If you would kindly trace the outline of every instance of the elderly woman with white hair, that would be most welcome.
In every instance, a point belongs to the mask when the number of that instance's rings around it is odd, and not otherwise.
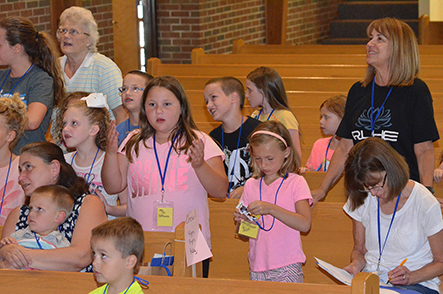
[[[66,90],[68,92],[81,91],[102,93],[106,95],[108,104],[112,110],[111,117],[114,116],[118,124],[126,119],[126,112],[124,111],[118,89],[122,84],[122,77],[121,72],[117,65],[109,58],[97,52],[96,45],[99,39],[99,34],[97,28],[97,24],[90,10],[80,7],[73,6],[64,10],[60,17],[60,24],[57,33],[57,37],[60,42],[60,48],[64,55],[60,58],[61,68],[63,72]]]

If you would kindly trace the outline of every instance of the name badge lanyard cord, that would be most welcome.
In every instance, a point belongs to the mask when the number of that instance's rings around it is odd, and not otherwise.
[[[127,292],[135,281],[136,280],[143,285],[147,286],[148,284],[149,286],[149,282],[148,281],[138,277],[134,277],[132,282],[131,283],[126,289],[124,293],[124,294],[128,293]],[[104,290],[103,294],[107,293],[109,285],[110,284],[107,284]]]
[[[382,247],[381,243],[380,216],[380,207],[379,198],[377,198],[378,206],[377,220],[378,226],[378,239],[379,251],[379,255],[377,267],[377,271],[379,271],[380,264],[382,255],[388,238],[391,229],[396,213],[401,195],[401,193],[400,193],[396,202],[395,208],[390,223],[383,245]]]
[[[0,216],[2,211],[5,196],[6,192],[7,185],[10,172],[11,165],[12,161],[12,152],[10,152],[10,156],[8,169],[5,182],[4,189],[0,206]]]
[[[259,113],[259,114],[254,118],[259,119],[263,111],[263,109],[262,107]],[[266,121],[270,121],[269,120],[271,117],[275,110],[274,108],[269,115]]]
[[[89,172],[86,181],[88,185],[92,182],[92,181],[93,180],[89,181],[97,156],[99,152],[99,147],[97,147],[97,151],[94,158]],[[73,165],[74,159],[77,154],[77,151],[76,151],[71,160],[71,166]]]
[[[236,150],[237,150],[237,156],[235,156],[234,158],[234,162],[232,166],[232,169],[230,174],[229,183],[228,194],[228,198],[230,198],[230,194],[233,181],[235,166],[237,157],[238,155],[239,157],[239,152],[238,152],[241,136],[242,129],[243,123],[243,116],[242,116],[240,129],[239,132]],[[222,127],[222,147],[224,150],[224,130]]]
[[[374,135],[374,129],[375,123],[379,116],[387,100],[393,89],[393,87],[391,87],[383,103],[377,113],[375,119],[373,118],[374,110],[374,97],[375,81],[375,77],[372,82],[372,86],[371,103],[371,137],[375,136]]]
[[[323,170],[326,172],[327,167],[326,166],[328,151],[330,147],[333,137],[331,137],[327,146],[326,153],[325,151],[325,156],[324,160],[317,169],[316,171],[320,171],[321,167],[322,168],[324,162],[324,165]]]
[[[11,95],[14,90],[16,87],[20,82],[27,74],[31,69],[34,65],[35,64],[31,64],[31,65],[25,73],[18,81],[13,87],[10,91],[8,95]],[[10,74],[11,70],[10,68],[4,80],[3,81],[2,85],[0,87],[0,94],[2,93],[2,89],[6,81]]]
[[[263,225],[262,227],[259,222],[257,220],[255,221],[259,228],[265,231],[269,231],[273,228],[275,221],[275,217],[273,217],[273,219],[271,227],[269,229],[265,229],[265,225],[264,218],[262,215],[262,219]],[[281,187],[285,179],[287,178],[288,174],[287,172],[284,177],[283,177],[279,186],[276,192],[275,197],[274,205],[276,205],[277,199],[278,194]],[[260,180],[260,184],[259,188],[260,194],[260,201],[262,201],[262,188],[261,190],[263,178],[263,176]]]
[[[166,175],[168,164],[173,147],[176,140],[178,136],[179,132],[176,134],[169,149],[164,168],[164,171],[162,175],[162,173],[160,164],[156,147],[155,135],[154,133],[153,140],[154,151],[161,180],[161,186],[162,184],[161,193],[162,197],[161,202],[164,202],[164,194],[165,190],[164,187]]]

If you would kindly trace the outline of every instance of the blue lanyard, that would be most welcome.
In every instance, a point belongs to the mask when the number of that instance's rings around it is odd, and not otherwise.
[[[317,169],[316,171],[320,171],[321,167],[322,169],[323,163],[324,163],[324,170],[326,173],[327,169],[326,165],[327,159],[328,151],[330,147],[330,145],[332,141],[333,137],[331,137],[331,139],[329,141],[325,154],[324,162],[323,161]]]
[[[97,151],[94,158],[86,181],[88,185],[92,182],[92,180],[90,181],[89,182],[90,176],[91,175],[96,159],[99,152],[99,147],[97,147]],[[77,154],[77,150],[76,152],[72,158],[71,161],[71,167],[73,164],[74,159]]]
[[[127,292],[135,281],[136,280],[143,285],[147,286],[148,284],[149,286],[149,282],[148,281],[138,277],[134,277],[132,282],[131,283],[126,289],[124,293],[124,294],[128,293]],[[105,294],[106,293],[109,286],[109,284],[107,284],[104,290],[103,294]]]
[[[2,210],[7,186],[8,180],[9,175],[12,161],[12,152],[10,153],[10,157],[9,164],[7,174],[5,182],[3,194],[0,206],[0,216],[2,211]]]
[[[155,132],[153,136],[153,143],[155,155],[159,172],[159,174],[161,179],[162,191],[161,189],[162,197],[162,203],[164,200],[164,191],[165,191],[164,187],[166,175],[167,168],[170,157],[171,152],[173,148],[175,142],[179,133],[178,131],[177,134],[175,136],[169,149],[165,164],[163,175],[162,173],[160,164],[156,147],[155,134]]]
[[[39,249],[43,250],[43,248],[39,241],[39,239],[36,234],[37,233],[33,232],[34,234],[35,239],[39,248]]]
[[[35,64],[31,64],[31,65],[25,73],[18,81],[10,91],[8,95],[11,95],[13,91],[23,78],[24,78],[34,65]],[[4,80],[3,81],[2,85],[0,87],[0,93],[1,95],[1,91],[6,81],[10,74],[11,70],[10,68]]]
[[[372,82],[372,86],[371,103],[371,137],[373,137],[374,131],[374,127],[375,123],[379,116],[388,98],[392,91],[393,87],[391,87],[382,105],[378,111],[378,112],[376,115],[375,119],[373,118],[374,106],[374,99],[375,81],[375,77]]]
[[[228,196],[229,199],[232,185],[232,181],[234,174],[235,167],[237,156],[235,156],[234,159],[234,163],[233,163],[229,181]],[[241,124],[238,137],[237,146],[236,148],[237,152],[238,157],[239,155],[239,150],[238,152],[240,142],[242,129],[243,123],[243,115],[241,119]],[[222,147],[224,150],[224,130],[222,126]]]
[[[255,118],[255,119],[259,119],[263,111],[263,109],[262,107],[259,113]],[[269,120],[274,112],[275,110],[274,108],[269,115],[266,121],[270,121]]]
[[[275,217],[273,217],[273,221],[271,227],[268,229],[263,228],[265,227],[264,216],[262,216],[263,227],[257,222],[259,221],[255,221],[259,228],[265,231],[269,231],[273,228],[275,221]],[[278,194],[280,189],[282,185],[284,180],[287,178],[288,174],[289,173],[286,173],[281,182],[276,192],[275,197],[274,205],[276,205],[277,199]],[[262,184],[263,176],[260,180],[260,184],[259,188],[260,194],[260,201],[262,201],[262,191],[261,186],[262,188]]]
[[[381,241],[380,222],[380,209],[379,198],[377,198],[378,206],[377,220],[378,222],[378,234],[379,252],[379,256],[377,268],[377,272],[379,269],[379,267],[381,259],[387,240],[393,223],[398,206],[401,195],[401,193],[400,193],[396,202],[395,208],[390,223],[386,236],[385,240],[384,241],[383,246],[381,246]]]

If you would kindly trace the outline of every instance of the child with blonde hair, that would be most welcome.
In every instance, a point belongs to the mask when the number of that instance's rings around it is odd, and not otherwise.
[[[301,245],[300,232],[306,232],[310,229],[311,223],[310,206],[312,199],[309,188],[305,179],[297,173],[300,164],[300,160],[293,145],[289,132],[281,123],[274,121],[267,121],[258,126],[250,136],[250,149],[254,173],[253,177],[246,182],[243,194],[240,201],[250,214],[259,216],[258,220],[255,220],[258,232],[257,236],[249,238],[249,260],[251,280],[290,282],[303,282],[302,264],[306,261]],[[233,216],[238,223],[247,220],[246,216],[240,212],[245,209],[237,209]]]
[[[69,94],[61,111],[59,116],[62,120],[61,129],[59,126],[58,135],[63,141],[67,148],[75,148],[75,151],[65,154],[65,161],[71,165],[78,175],[84,178],[89,186],[90,193],[99,196],[105,206],[109,219],[113,219],[116,216],[124,216],[126,208],[125,205],[117,205],[117,200],[120,196],[120,204],[126,204],[126,198],[124,195],[112,194],[108,194],[103,187],[101,172],[105,156],[106,142],[106,136],[110,119],[108,107],[104,95],[100,93],[73,92]]]
[[[2,143],[0,146],[0,182],[3,185],[0,191],[0,225],[4,225],[6,218],[13,209],[24,204],[25,195],[18,179],[19,175],[19,156],[14,155],[13,151],[19,139],[23,134],[28,123],[28,119],[26,105],[21,101],[19,94],[15,94],[10,98],[0,98],[0,140]]]
[[[320,122],[320,127],[324,135],[333,135],[330,137],[322,138],[317,140],[314,144],[307,162],[306,167],[301,171],[303,172],[307,170],[312,171],[327,171],[332,156],[340,141],[335,134],[339,126],[344,115],[346,100],[346,96],[342,95],[338,95],[327,99],[320,105],[320,113],[321,117]]]

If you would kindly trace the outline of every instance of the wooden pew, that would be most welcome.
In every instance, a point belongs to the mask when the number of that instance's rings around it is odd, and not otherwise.
[[[176,293],[190,294],[207,293],[227,293],[234,294],[257,293],[291,294],[298,293],[309,294],[320,293],[343,294],[369,294],[378,293],[378,277],[372,274],[366,273],[361,273],[354,278],[352,286],[336,285],[304,284],[248,281],[231,280],[223,279],[197,279],[181,277],[139,276],[149,281],[149,286],[143,289],[143,293],[153,294]],[[98,287],[91,273],[37,271],[4,270],[0,270],[0,283],[2,293],[22,293],[45,294],[57,294],[62,292],[68,294],[88,293]]]
[[[172,272],[173,276],[189,277],[193,277],[192,267],[187,267],[185,252],[185,243],[184,222],[183,222],[177,226],[175,232],[158,232],[144,231],[145,244],[142,265],[143,266],[150,262],[155,253],[162,254],[166,243],[170,242],[172,247],[172,255],[174,255],[174,262]],[[202,272],[201,267],[201,263],[198,263],[196,267],[196,272],[198,277],[201,277]],[[166,253],[167,254],[171,253],[168,246]]]
[[[358,78],[352,77],[323,77],[319,76],[317,77],[282,77],[285,88],[288,91],[326,91],[347,93],[353,84],[358,81]],[[177,77],[185,89],[186,91],[191,90],[200,90],[204,89],[206,82],[210,79],[216,77],[215,72],[213,76],[198,77],[190,76],[181,76]],[[443,93],[443,78],[427,78],[425,81],[432,93]],[[247,78],[244,76],[237,76],[237,78],[244,83]]]
[[[255,64],[162,64],[159,58],[150,58],[147,63],[147,72],[153,76],[170,75],[178,77],[181,76],[215,76],[241,76],[245,77],[259,65]],[[282,64],[269,65],[277,71],[283,77],[348,77],[354,77],[356,81],[362,78],[365,74],[367,68],[366,64],[353,65],[343,64],[294,64],[292,65]],[[421,67],[420,75],[423,79],[430,78],[443,78],[443,66],[431,65],[425,65]]]
[[[247,44],[241,39],[233,40],[232,53],[235,54],[307,54],[311,53],[318,54],[366,54],[366,45],[319,45],[315,44],[311,45],[257,45]],[[419,50],[420,54],[443,54],[443,46],[433,45],[419,45]]]
[[[307,260],[303,268],[306,283],[336,284],[336,282],[319,269],[315,263],[314,256],[338,266],[343,267],[348,264],[353,243],[352,234],[352,222],[342,209],[344,202],[319,202],[312,210],[312,227],[310,232],[302,236],[302,244]],[[216,278],[243,279],[249,279],[249,272],[247,256],[248,250],[248,243],[239,239],[235,234],[236,226],[233,219],[233,213],[239,200],[232,199],[228,199],[223,202],[213,200],[209,202],[211,222],[210,223],[211,229],[212,251],[214,256],[210,265],[209,278]]]
[[[173,277],[192,277],[192,267],[187,267],[186,262],[185,249],[184,222],[183,222],[177,226],[175,232],[152,232],[144,231],[145,244],[143,257],[140,265],[145,266],[151,260],[155,253],[162,254],[165,243],[171,242],[172,249],[172,253],[174,256],[174,262],[172,271]],[[196,272],[198,277],[201,277],[202,270],[201,269],[201,263],[196,264]],[[3,226],[0,226],[0,237],[3,229]],[[168,246],[167,255],[170,252]]]
[[[206,54],[202,48],[196,48],[192,50],[192,57],[191,55],[192,64],[255,64],[260,65],[287,64],[337,64],[360,65],[366,65],[366,53],[358,54]],[[443,65],[443,59],[441,58],[441,54],[420,54],[420,61],[421,65]]]

